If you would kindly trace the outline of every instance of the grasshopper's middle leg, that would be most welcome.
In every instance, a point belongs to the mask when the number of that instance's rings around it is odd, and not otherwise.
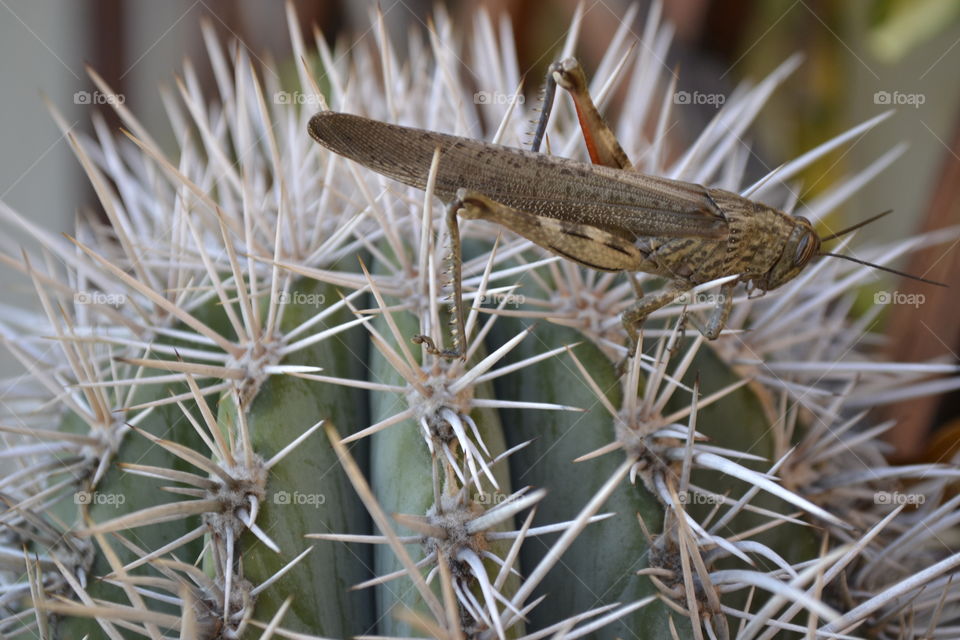
[[[708,317],[706,325],[702,325],[691,313],[690,320],[694,325],[706,339],[711,340],[718,338],[725,325],[730,313],[732,309],[733,293],[737,282],[729,282],[721,286],[720,291],[720,299],[711,311]]]
[[[639,336],[639,330],[648,316],[658,309],[676,300],[692,288],[688,282],[678,279],[662,291],[642,296],[622,314],[622,323],[628,334],[630,350],[628,356],[635,349]],[[736,283],[730,282],[723,285],[720,290],[721,298],[711,311],[706,324],[702,324],[691,314],[685,316],[707,340],[715,340],[720,334],[732,309],[733,293]]]
[[[542,109],[532,147],[533,152],[539,151],[539,146],[544,134],[555,97],[555,90],[558,85],[568,91],[573,99],[581,129],[592,162],[614,168],[629,170],[633,168],[629,159],[617,140],[615,135],[598,110],[589,93],[585,73],[579,62],[573,58],[567,58],[561,61],[551,64],[548,71]]]
[[[652,313],[677,299],[691,288],[688,282],[681,280],[675,280],[663,290],[643,296],[622,313],[621,319],[628,336],[628,357],[632,355],[636,349],[639,341],[639,332],[647,317]]]

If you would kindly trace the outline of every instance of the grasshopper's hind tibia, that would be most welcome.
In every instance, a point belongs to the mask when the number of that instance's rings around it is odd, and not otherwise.
[[[585,72],[579,62],[572,57],[552,64],[548,70],[542,109],[532,147],[533,152],[538,150],[546,129],[555,96],[555,87],[559,86],[569,92],[574,102],[582,132],[592,163],[627,170],[632,169],[632,164],[610,128],[598,110],[588,90]]]
[[[464,203],[460,195],[465,191],[461,189],[456,200],[447,207],[446,220],[450,245],[449,262],[453,289],[450,307],[450,322],[452,326],[452,348],[440,350],[431,338],[425,335],[418,335],[413,337],[413,343],[423,344],[427,352],[433,355],[451,359],[465,359],[465,327],[463,307],[462,282],[462,246],[459,232],[458,215],[464,207]]]

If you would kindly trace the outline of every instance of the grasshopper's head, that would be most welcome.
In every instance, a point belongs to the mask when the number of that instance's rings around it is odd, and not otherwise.
[[[795,278],[820,251],[821,240],[810,221],[800,216],[792,217],[793,224],[780,256],[769,271],[765,275],[759,285],[761,289],[766,290],[774,289]]]
[[[818,237],[810,221],[800,216],[793,216],[783,250],[775,263],[763,277],[754,280],[757,287],[765,291],[777,288],[797,276],[815,256],[828,256],[842,259],[922,282],[943,287],[948,285],[936,281],[902,272],[885,266],[874,264],[846,255],[821,251],[821,244],[843,236],[892,212],[886,211],[826,237]]]

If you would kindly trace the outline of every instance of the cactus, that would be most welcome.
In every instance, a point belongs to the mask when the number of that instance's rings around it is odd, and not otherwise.
[[[877,361],[869,338],[881,308],[852,314],[853,299],[872,273],[860,264],[822,262],[763,299],[738,296],[725,333],[713,343],[683,330],[682,314],[702,312],[713,285],[653,315],[623,377],[614,368],[627,352],[618,316],[634,295],[629,280],[562,262],[484,222],[465,222],[466,361],[439,359],[409,341],[415,333],[446,341],[446,250],[440,204],[325,152],[305,135],[312,104],[421,127],[522,145],[529,115],[519,100],[471,100],[475,88],[517,98],[520,82],[509,25],[478,13],[469,40],[440,12],[427,42],[411,37],[408,60],[399,60],[379,20],[374,23],[375,46],[330,50],[321,37],[310,52],[288,5],[299,85],[293,101],[275,71],[254,66],[242,46],[223,48],[209,28],[204,33],[221,100],[208,105],[190,65],[173,93],[163,93],[178,149],[171,156],[118,100],[114,103],[128,138],[96,122],[94,138],[77,135],[53,112],[97,194],[110,225],[81,219],[72,237],[60,238],[0,203],[0,216],[36,241],[25,251],[3,244],[2,263],[34,285],[43,313],[9,309],[0,325],[4,345],[29,371],[3,384],[0,635],[12,638],[341,638],[354,636],[510,638],[817,637],[948,637],[957,626],[957,555],[942,541],[959,517],[954,463],[891,467],[875,437],[891,425],[871,423],[865,409],[891,400],[955,388],[953,365]],[[660,65],[672,33],[654,5],[638,48],[630,46],[626,15],[593,79],[594,95],[620,87],[629,116],[613,126],[638,166],[650,172],[738,191],[788,211],[797,205],[786,185],[803,167],[884,121],[882,113],[748,186],[741,138],[771,92],[799,63],[791,57],[760,83],[738,89],[680,158],[667,160],[663,146],[674,90]],[[807,206],[805,215],[825,227],[827,215],[903,152],[899,145]],[[950,230],[856,251],[880,264],[957,235]],[[578,157],[576,117],[562,101],[548,130],[553,152]],[[472,87],[457,72],[460,58],[477,61]],[[575,14],[563,51],[574,51],[583,9]]]

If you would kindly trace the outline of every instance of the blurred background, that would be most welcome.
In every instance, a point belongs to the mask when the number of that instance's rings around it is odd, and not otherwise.
[[[742,80],[759,80],[795,51],[804,54],[804,63],[777,93],[750,134],[754,155],[749,173],[754,177],[892,106],[898,110],[892,119],[812,166],[803,176],[801,199],[816,196],[901,142],[910,143],[906,153],[838,213],[846,224],[892,208],[896,213],[862,232],[857,242],[893,240],[960,221],[960,0],[865,0],[858,2],[803,0],[668,0],[662,10],[677,31],[667,64],[679,69],[679,91],[728,94]],[[95,195],[41,100],[45,95],[78,131],[91,131],[91,114],[98,110],[114,127],[119,122],[89,79],[85,64],[96,70],[159,141],[172,136],[157,92],[160,85],[171,87],[186,57],[195,60],[198,74],[216,94],[198,25],[205,15],[225,39],[237,37],[255,58],[290,66],[289,33],[281,0],[0,0],[0,83],[5,97],[0,105],[0,200],[52,233],[69,232],[78,211],[99,209]],[[897,266],[953,285],[947,291],[906,281],[883,280],[876,288],[924,295],[923,305],[889,305],[875,330],[887,333],[886,353],[890,360],[921,360],[940,356],[960,363],[960,304],[960,252],[947,245],[924,251]],[[527,72],[527,97],[535,96],[545,69],[557,54],[576,4],[569,0],[492,0],[485,2],[441,2],[459,20],[468,21],[481,3],[495,16],[506,13],[513,20],[521,71]],[[900,460],[940,459],[960,442],[960,393],[901,404],[889,414],[900,422],[890,437]],[[294,0],[305,30],[316,24],[330,42],[348,37],[362,47],[376,1]],[[578,54],[589,74],[627,10],[627,1],[588,2]],[[380,0],[393,40],[401,46],[410,29],[425,30],[434,3],[420,0]],[[712,104],[675,105],[674,115],[684,122],[676,129],[692,136],[717,112]],[[22,281],[5,281],[1,304],[34,305],[35,296]],[[650,3],[641,2],[635,30],[638,38]],[[0,374],[8,375],[16,370],[3,353]],[[873,303],[873,291],[864,291],[864,305]],[[690,140],[671,141],[680,148]]]

